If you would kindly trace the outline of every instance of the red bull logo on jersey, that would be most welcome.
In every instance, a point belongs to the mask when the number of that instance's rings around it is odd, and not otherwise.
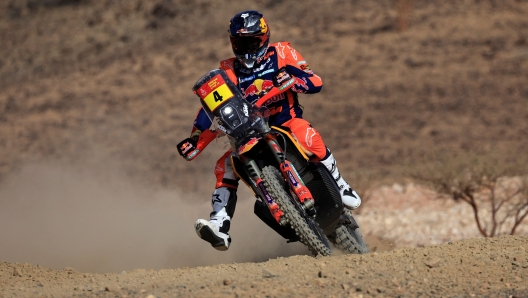
[[[245,98],[256,95],[260,97],[267,93],[272,87],[273,89],[273,81],[269,80],[256,79],[254,82],[245,89],[242,89],[242,92]]]

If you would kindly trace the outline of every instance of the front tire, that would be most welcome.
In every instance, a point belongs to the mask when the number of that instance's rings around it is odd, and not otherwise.
[[[305,214],[305,217],[301,216],[300,212],[296,207],[283,187],[283,185],[278,178],[282,176],[278,169],[272,166],[267,166],[263,168],[262,173],[264,184],[267,190],[279,206],[288,222],[299,237],[301,242],[307,246],[314,255],[319,255],[328,256],[332,253],[328,239],[319,226],[312,218]]]
[[[345,209],[344,214],[348,219],[350,223],[343,224],[338,226],[335,231],[333,235],[333,242],[337,248],[345,252],[355,254],[365,254],[369,253],[369,249],[363,240],[358,226],[356,225],[351,213],[348,209]]]

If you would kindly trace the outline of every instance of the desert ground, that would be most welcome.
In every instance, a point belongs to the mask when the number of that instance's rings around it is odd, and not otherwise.
[[[511,237],[470,239],[457,242],[411,249],[398,249],[387,252],[362,255],[346,255],[314,258],[310,256],[295,256],[271,259],[265,262],[234,263],[203,267],[156,270],[139,269],[117,273],[98,274],[82,273],[70,268],[57,271],[27,264],[16,264],[0,263],[1,283],[5,297],[175,297],[524,297],[528,296],[526,281],[528,277],[528,237]]]
[[[481,238],[468,205],[439,197],[409,175],[440,160],[472,153],[502,164],[528,164],[528,0],[413,1],[406,28],[399,27],[397,0],[307,1],[54,0],[0,0],[0,297],[334,297],[528,297],[528,222],[522,223],[515,236]],[[189,163],[179,156],[174,145],[188,136],[200,103],[190,89],[201,75],[218,66],[218,61],[232,56],[227,34],[228,21],[235,13],[249,8],[262,11],[270,25],[272,41],[288,41],[304,56],[313,71],[323,78],[324,86],[320,93],[300,96],[305,116],[320,133],[335,156],[343,176],[366,200],[354,213],[371,253],[365,256],[337,254],[314,259],[300,243],[288,243],[253,216],[253,196],[242,186],[231,232],[233,246],[226,252],[216,251],[196,236],[192,226],[197,218],[207,218],[214,184],[214,163],[223,152],[222,141],[214,142],[195,160]]]

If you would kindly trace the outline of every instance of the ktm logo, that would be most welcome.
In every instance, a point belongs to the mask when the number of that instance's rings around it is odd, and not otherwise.
[[[270,51],[264,56],[263,60],[265,60],[274,55],[275,53],[274,51]]]

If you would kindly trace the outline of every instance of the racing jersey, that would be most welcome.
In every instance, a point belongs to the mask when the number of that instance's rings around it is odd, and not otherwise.
[[[234,57],[220,62],[220,68],[224,70],[230,78],[238,87],[245,99],[252,103],[254,103],[273,87],[273,78],[279,69],[285,67],[288,73],[295,78],[295,85],[285,92],[271,98],[263,104],[269,109],[271,114],[269,120],[270,126],[275,125],[279,125],[293,118],[302,118],[302,110],[299,105],[297,93],[318,93],[322,88],[322,81],[320,77],[313,73],[305,59],[291,46],[289,42],[277,42],[270,45],[263,59],[251,69],[246,68]],[[214,139],[214,134],[209,130],[212,123],[203,109],[201,107],[194,121],[191,137],[200,137],[202,150],[208,143]],[[205,132],[206,134],[200,135]]]

